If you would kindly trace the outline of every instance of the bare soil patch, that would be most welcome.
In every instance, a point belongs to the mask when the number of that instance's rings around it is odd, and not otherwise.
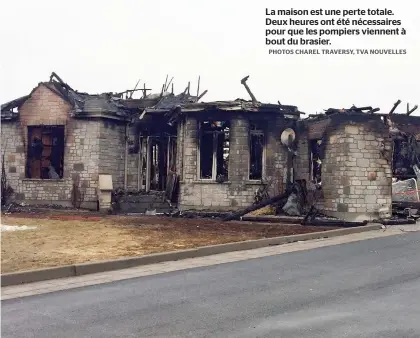
[[[189,219],[149,216],[99,216],[95,214],[74,214],[54,212],[41,214],[15,214],[2,216],[1,223],[7,225],[17,225],[36,226],[36,229],[1,233],[1,272],[4,273],[103,260],[137,256],[154,253],[186,249],[195,247],[271,237],[307,233],[335,229],[331,227],[314,227],[294,225],[267,224],[244,222],[223,222],[219,220],[207,219]]]

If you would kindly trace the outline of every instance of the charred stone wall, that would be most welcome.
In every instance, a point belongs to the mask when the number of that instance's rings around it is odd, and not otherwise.
[[[64,100],[45,86],[41,84],[32,94],[31,98],[26,101],[19,110],[20,120],[1,123],[1,148],[5,155],[5,165],[9,183],[14,191],[13,198],[18,201],[24,201],[28,203],[71,205],[71,195],[72,185],[75,178],[79,178],[81,191],[84,195],[83,207],[96,208],[98,175],[100,173],[113,175],[114,188],[122,187],[124,182],[125,125],[117,121],[105,121],[101,119],[77,119],[70,117],[70,105]],[[25,174],[27,157],[28,141],[28,126],[64,125],[65,131],[64,164],[62,179],[47,179],[27,178]],[[127,175],[128,188],[136,189],[138,174],[138,154],[130,154],[128,158]]]
[[[294,176],[295,180],[305,180],[307,183],[310,179],[310,158],[308,134],[307,132],[302,132],[298,134],[297,145],[297,155],[294,161]]]
[[[185,121],[181,120],[177,125],[177,145],[176,152],[177,150],[176,162],[176,166],[179,177],[179,181],[183,181],[184,177],[183,176],[184,172],[183,168],[184,162],[184,152],[186,148],[185,146],[184,148],[185,125]]]
[[[218,211],[239,209],[251,205],[254,200],[255,193],[261,185],[261,181],[249,180],[249,133],[250,119],[246,114],[231,114],[230,127],[228,181],[220,183],[215,181],[200,180],[198,170],[198,120],[193,117],[187,117],[181,128],[183,141],[178,143],[179,156],[182,150],[182,156],[178,161],[179,168],[182,168],[180,186],[180,194],[179,205],[181,209],[209,210]],[[284,168],[286,164],[286,152],[280,144],[280,135],[285,126],[283,117],[271,118],[265,131],[264,181],[270,182],[269,195],[277,194],[282,188]]]
[[[385,158],[381,152],[382,146],[389,153],[391,146],[391,142],[388,136],[388,131],[383,125],[376,123],[354,123],[348,122],[329,129],[326,143],[325,156],[322,166],[322,185],[324,196],[324,212],[329,215],[341,218],[349,221],[358,220],[370,220],[378,217],[378,208],[385,207],[391,209],[392,179],[390,158]]]
[[[58,204],[71,206],[71,192],[74,176],[80,177],[80,185],[85,194],[83,206],[90,208],[96,208],[96,189],[98,177],[99,145],[99,121],[70,120],[67,125],[71,130],[71,134],[67,136],[65,147],[64,160],[64,174],[62,179],[34,179],[25,177],[26,157],[25,129],[23,129],[19,122],[10,122],[2,123],[1,128],[1,146],[2,150],[5,154],[5,164],[8,182],[14,190],[14,194],[13,199],[17,201],[25,201],[26,203],[47,204]],[[34,123],[38,123],[35,119]]]
[[[292,123],[287,122],[281,114],[277,116],[269,116],[265,117],[267,124],[267,130],[266,159],[265,163],[266,171],[266,180],[270,183],[269,190],[271,196],[284,192],[287,174],[287,160],[288,152],[282,144],[281,141],[281,134],[283,130],[289,127],[294,127]]]
[[[100,150],[99,159],[99,173],[112,175],[113,185],[114,189],[124,187],[124,174],[125,152],[125,125],[114,121],[108,121],[104,120],[100,122],[99,136],[99,146]],[[135,184],[133,176],[135,169],[130,170],[130,186]],[[129,159],[128,163],[132,168],[131,162],[135,160],[135,156],[129,154]]]

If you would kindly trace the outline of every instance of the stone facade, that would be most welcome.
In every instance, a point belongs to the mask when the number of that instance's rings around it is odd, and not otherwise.
[[[126,134],[128,139],[134,142],[135,138],[134,132],[132,128],[126,126],[125,122],[113,120],[101,120],[99,132],[99,147],[100,151],[99,158],[99,173],[112,175],[114,189],[119,188],[124,188],[125,159],[126,153]],[[139,158],[139,154],[127,152],[127,184],[126,188],[129,190],[137,190],[138,186],[139,170],[138,172]]]
[[[76,120],[68,117],[70,107],[67,102],[41,84],[33,93],[31,98],[26,101],[19,110],[20,116],[19,121],[3,122],[1,128],[1,143],[5,156],[5,163],[8,182],[14,191],[14,200],[23,200],[28,203],[71,205],[71,194],[73,179],[77,177],[80,179],[80,187],[85,196],[83,206],[92,208],[96,206],[96,189],[98,177],[99,149],[99,121]],[[65,125],[64,174],[62,179],[33,179],[25,177],[28,136],[27,127],[41,125]]]
[[[196,118],[188,116],[178,129],[180,133],[178,145],[178,168],[181,168],[180,195],[179,205],[181,209],[192,209],[221,211],[238,209],[249,206],[253,203],[256,190],[261,186],[261,181],[253,181],[249,179],[249,116],[238,113],[232,114],[230,121],[230,135],[228,181],[221,183],[204,180],[200,180],[198,175],[198,122]],[[283,117],[276,117],[275,119],[271,118],[271,123],[267,124],[265,137],[266,141],[264,158],[265,170],[264,180],[271,182],[269,189],[271,194],[277,194],[282,188],[283,177],[286,154],[280,143],[281,132],[285,127]]]
[[[102,120],[100,124],[99,137],[99,147],[100,151],[99,158],[99,173],[112,175],[114,188],[122,188],[124,185],[124,169],[125,147],[125,125],[116,121]]]
[[[392,178],[390,161],[381,155],[381,148],[384,143],[386,151],[390,151],[391,147],[387,129],[383,126],[364,123],[353,124],[349,122],[330,129],[328,133],[324,159],[322,167],[322,184],[324,196],[324,212],[329,215],[348,220],[358,220],[377,219],[379,208],[384,207],[391,208],[391,188]]]
[[[266,145],[265,166],[266,180],[270,183],[269,192],[271,196],[277,195],[283,192],[284,193],[287,173],[287,162],[288,152],[281,143],[281,132],[290,126],[282,115],[269,115],[265,116],[261,116],[266,122],[267,127],[266,132]]]
[[[1,146],[4,153],[8,182],[14,191],[13,199],[17,201],[25,201],[26,203],[71,205],[71,192],[74,179],[78,177],[80,189],[84,196],[82,207],[91,208],[97,208],[97,196],[98,174],[108,174],[112,175],[114,189],[124,188],[125,176],[126,134],[130,140],[135,141],[134,129],[126,127],[126,122],[117,120],[97,117],[78,119],[71,116],[70,112],[71,106],[62,98],[42,83],[31,94],[31,95],[19,109],[19,120],[3,121],[1,128]],[[26,168],[28,136],[28,127],[35,126],[49,126],[62,125],[65,129],[64,166],[62,179],[40,179],[26,178]],[[127,154],[126,188],[130,190],[137,190],[139,182],[139,153]]]
[[[297,154],[294,161],[294,176],[295,180],[304,180],[309,183],[310,177],[310,152],[308,134],[307,132],[303,132],[298,134],[297,143]]]
[[[179,177],[179,181],[183,181],[184,166],[184,153],[187,146],[183,144],[185,144],[185,131],[186,121],[184,120],[180,120],[177,126],[177,147],[176,166]]]
[[[80,178],[80,190],[85,195],[82,207],[97,208],[97,194],[98,174],[112,174],[114,188],[121,188],[124,184],[125,128],[125,124],[119,121],[98,119],[76,119],[68,116],[70,107],[68,103],[45,86],[40,85],[26,102],[19,109],[19,120],[3,122],[1,128],[1,143],[2,149],[5,153],[5,160],[8,182],[15,192],[13,198],[17,200],[23,200],[28,203],[71,205],[71,192],[74,178]],[[41,125],[65,125],[64,173],[62,179],[31,179],[25,177],[26,157],[28,137],[27,127]],[[137,189],[137,154],[130,154],[127,163],[127,182],[129,187]]]

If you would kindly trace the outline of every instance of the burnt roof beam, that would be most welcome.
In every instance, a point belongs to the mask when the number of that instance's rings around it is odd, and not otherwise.
[[[394,105],[389,113],[389,115],[392,115],[396,109],[401,103],[401,100],[398,100]]]
[[[417,111],[418,105],[415,105],[410,111],[409,106],[407,103],[407,111],[406,115],[408,115],[408,116],[412,114],[416,109]]]
[[[241,80],[241,83],[245,88],[250,96],[252,101],[254,104],[258,102],[256,98],[250,89],[247,83],[246,83],[249,78],[249,75],[245,77]]]

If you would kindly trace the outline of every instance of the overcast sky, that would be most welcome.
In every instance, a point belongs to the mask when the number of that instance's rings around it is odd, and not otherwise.
[[[41,81],[47,81],[52,70],[76,90],[92,93],[115,92],[133,88],[139,79],[155,92],[159,92],[167,74],[174,77],[175,91],[181,92],[190,80],[192,90],[195,95],[198,76],[201,75],[201,90],[209,89],[203,101],[249,98],[239,80],[250,74],[249,85],[259,101],[297,105],[301,111],[312,113],[331,107],[370,106],[380,107],[386,113],[399,98],[405,103],[397,111],[404,112],[406,103],[420,104],[419,65],[420,56],[419,37],[419,3],[415,1],[355,1],[349,2],[301,0],[277,1],[118,0],[98,1],[88,0],[59,1],[47,0],[25,1],[3,1],[0,8],[1,68],[0,102],[3,103],[26,94]],[[407,48],[407,55],[353,56],[291,56],[269,55],[265,42],[265,9],[289,9],[293,7],[301,9],[390,8],[395,12],[394,19],[401,19],[407,32],[406,36],[390,37],[333,37],[333,48]]]

